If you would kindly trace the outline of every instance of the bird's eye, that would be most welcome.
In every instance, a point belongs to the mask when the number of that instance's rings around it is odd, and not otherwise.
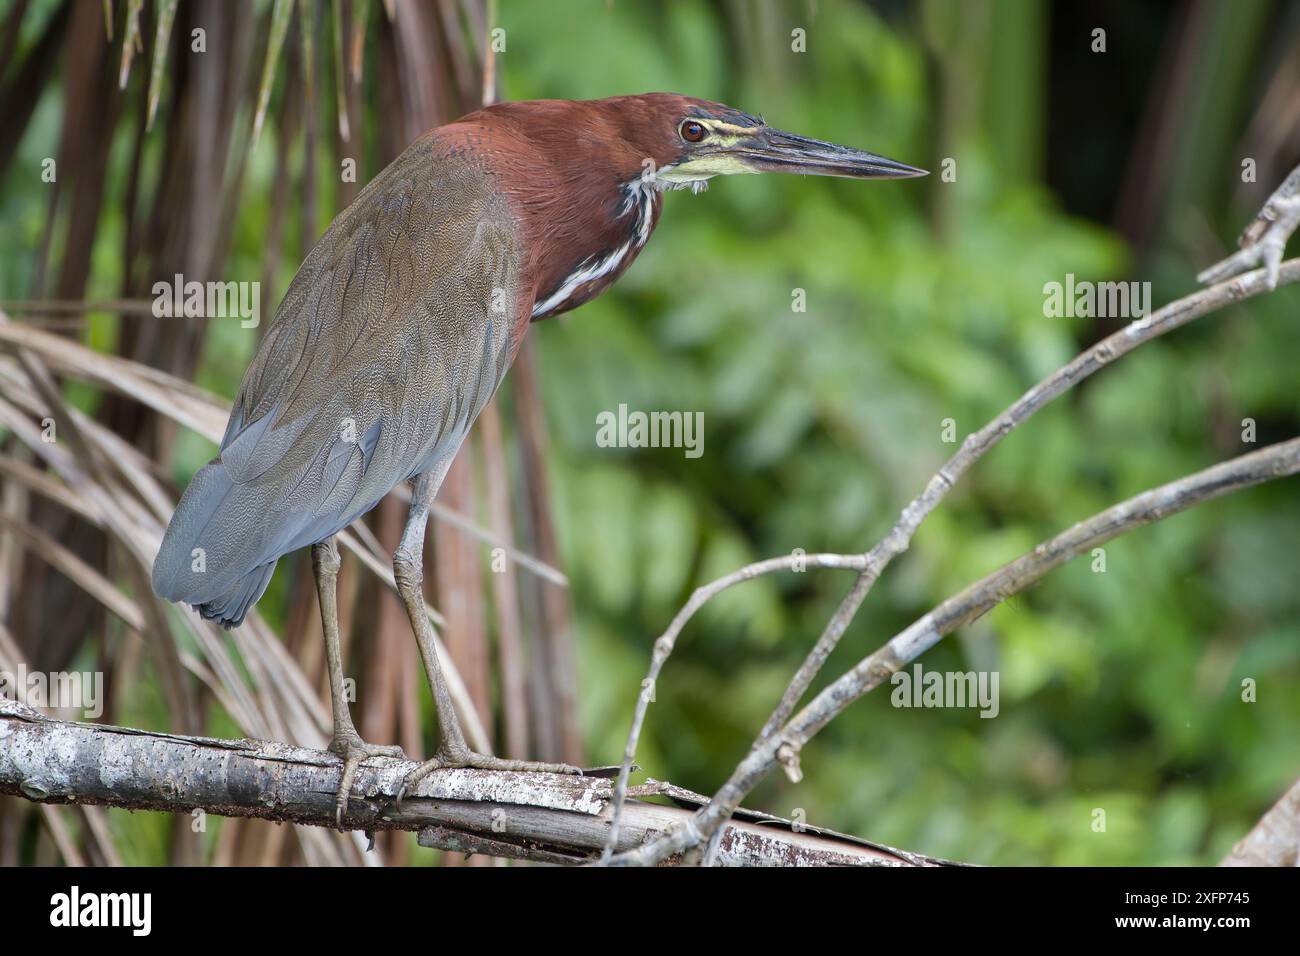
[[[692,143],[699,143],[706,137],[706,129],[701,123],[691,120],[687,120],[682,123],[680,129],[680,135],[686,141]]]

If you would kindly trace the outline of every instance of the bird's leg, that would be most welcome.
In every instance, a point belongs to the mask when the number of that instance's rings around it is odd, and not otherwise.
[[[322,617],[322,624],[326,646],[331,690],[334,731],[329,749],[345,761],[336,802],[336,823],[342,830],[342,818],[357,770],[365,759],[375,756],[405,757],[400,747],[371,745],[364,742],[354,727],[345,694],[337,610],[337,579],[341,561],[335,540],[333,536],[312,547],[312,560]]]
[[[408,775],[398,793],[398,803],[406,792],[432,771],[442,768],[470,767],[488,770],[564,773],[581,773],[580,769],[569,765],[505,759],[472,751],[466,743],[439,660],[432,628],[425,607],[422,589],[423,546],[430,505],[437,488],[435,473],[425,473],[416,479],[407,523],[394,558],[394,577],[413,630],[436,706],[439,729],[439,747],[434,756]]]

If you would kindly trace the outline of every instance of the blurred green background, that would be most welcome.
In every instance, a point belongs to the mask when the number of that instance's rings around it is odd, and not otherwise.
[[[1195,271],[1219,257],[1300,155],[1300,3],[1115,2],[678,2],[501,0],[497,15],[507,47],[496,59],[502,99],[585,98],[664,89],[727,102],[786,129],[871,150],[935,171],[927,180],[870,184],[791,177],[716,179],[707,194],[670,193],[654,239],[627,275],[598,301],[534,328],[560,561],[570,580],[580,725],[591,763],[617,760],[653,642],[695,586],[750,561],[793,551],[866,551],[956,447],[941,440],[945,418],[962,438],[1120,321],[1044,316],[1043,284],[1067,279],[1151,281],[1154,307],[1194,290]],[[802,783],[771,778],[745,804],[919,852],[982,864],[1209,864],[1218,860],[1300,773],[1300,495],[1283,481],[1209,504],[1108,544],[1105,574],[1079,559],[925,654],[925,669],[999,671],[1001,711],[894,709],[886,687],[855,704],[804,750]],[[947,596],[1073,523],[1133,494],[1300,430],[1298,293],[1286,288],[1152,342],[1049,407],[1012,435],[963,480],[877,585],[817,684],[818,688]],[[648,775],[709,793],[726,779],[852,580],[851,572],[812,571],[749,582],[711,603],[686,630],[660,681],[638,759]],[[61,107],[56,84],[47,90],[5,176],[0,214],[0,299],[24,298],[47,212],[45,196],[23,184],[58,135]],[[704,412],[706,453],[596,447],[596,415],[619,407]],[[276,179],[275,139],[264,136],[252,154],[224,277],[257,277]],[[207,334],[195,381],[230,398],[255,342],[229,323]],[[105,205],[85,297],[105,300],[120,294],[123,224]],[[183,437],[172,465],[178,486],[211,455],[211,444]],[[118,318],[93,314],[81,340],[111,349]],[[321,231],[337,207],[326,157],[315,223]],[[162,862],[156,842],[125,837],[132,862]],[[300,259],[290,251],[276,265],[277,301]],[[275,587],[262,608],[276,622],[288,585]],[[381,106],[368,104],[367,134],[386,124]],[[1258,422],[1258,445],[1242,444],[1244,418]],[[122,135],[110,162],[128,163],[131,137]],[[1257,182],[1241,182],[1242,159],[1256,160]],[[114,828],[158,827],[118,814]],[[1246,678],[1258,683],[1258,701],[1241,701]],[[806,52],[792,51],[792,30],[805,30]],[[124,175],[109,176],[109,196],[126,189]],[[321,98],[320,126],[332,123],[332,104]],[[1094,809],[1106,811],[1107,831],[1094,832]],[[937,175],[953,159],[955,181]]]

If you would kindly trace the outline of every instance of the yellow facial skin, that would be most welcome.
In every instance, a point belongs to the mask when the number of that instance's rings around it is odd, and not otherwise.
[[[698,144],[699,153],[684,161],[658,171],[657,178],[671,184],[686,184],[706,180],[714,176],[757,172],[730,151],[743,143],[754,141],[764,128],[735,126],[718,120],[701,117],[691,117],[694,121],[705,127],[708,132],[705,139]]]

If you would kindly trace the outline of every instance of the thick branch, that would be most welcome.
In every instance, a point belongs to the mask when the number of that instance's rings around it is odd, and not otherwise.
[[[197,809],[216,815],[254,817],[309,826],[333,827],[334,801],[342,766],[334,754],[271,742],[201,738],[52,720],[13,700],[0,697],[0,792],[42,803],[76,803],[189,814]],[[420,830],[420,842],[426,846],[548,862],[579,863],[596,858],[609,829],[611,785],[604,777],[456,770],[435,771],[395,808],[394,795],[413,762],[378,758],[361,767],[343,824],[350,830]],[[726,865],[934,865],[940,861],[772,817],[742,812],[728,825],[720,861]],[[688,821],[707,798],[665,784],[651,783],[634,791],[639,796],[667,796],[686,807],[631,800],[626,807],[620,849],[629,850]]]

